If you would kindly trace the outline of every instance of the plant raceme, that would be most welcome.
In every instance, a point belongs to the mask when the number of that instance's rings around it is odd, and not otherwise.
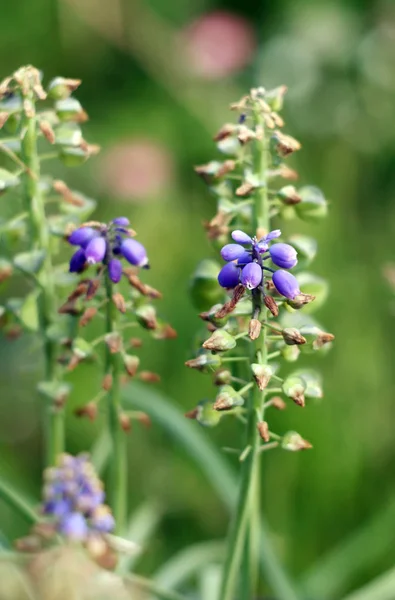
[[[245,423],[247,446],[230,450],[238,454],[242,465],[240,493],[229,535],[219,600],[233,600],[241,567],[248,570],[243,580],[250,582],[242,591],[241,600],[250,600],[257,595],[257,579],[248,577],[247,573],[256,573],[259,548],[248,542],[247,530],[259,528],[259,511],[253,498],[259,488],[260,459],[264,451],[276,448],[295,451],[311,448],[311,444],[295,431],[277,433],[270,428],[267,410],[271,407],[284,410],[288,399],[303,408],[308,400],[322,397],[321,377],[312,369],[300,369],[282,376],[282,363],[295,363],[301,354],[327,350],[334,336],[324,331],[310,314],[321,305],[327,294],[326,283],[321,279],[305,270],[316,254],[317,245],[314,239],[304,235],[284,235],[282,230],[272,228],[282,219],[286,221],[295,218],[313,222],[327,215],[327,203],[322,193],[316,187],[306,186],[298,189],[292,184],[276,186],[279,179],[297,180],[297,172],[285,165],[284,159],[301,148],[298,141],[282,132],[283,120],[279,113],[282,108],[285,86],[272,90],[255,88],[230,108],[239,114],[238,123],[226,123],[214,137],[219,150],[228,156],[224,161],[214,160],[195,169],[217,198],[217,214],[204,227],[226,264],[221,267],[216,261],[205,259],[198,267],[191,283],[192,296],[210,333],[198,350],[196,357],[187,361],[187,366],[205,373],[212,373],[217,390],[214,400],[201,402],[186,415],[206,426],[215,426],[226,416],[233,416]]]

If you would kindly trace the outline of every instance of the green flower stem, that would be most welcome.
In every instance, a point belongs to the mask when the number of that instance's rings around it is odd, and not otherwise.
[[[26,93],[25,100],[31,103],[33,115],[22,113],[21,128],[21,154],[25,169],[21,175],[24,191],[25,208],[29,216],[29,220],[31,249],[42,250],[45,254],[44,261],[37,278],[41,291],[37,301],[40,334],[43,342],[45,365],[45,379],[49,382],[56,380],[56,343],[49,339],[47,335],[47,329],[54,319],[56,308],[56,302],[50,244],[50,236],[43,198],[40,189],[40,161],[37,148],[37,125],[34,110],[33,93],[30,91]],[[52,402],[48,402],[45,411],[45,451],[46,463],[50,465],[54,464],[57,456],[64,451],[64,410],[54,406]]]
[[[121,535],[125,532],[127,508],[126,504],[127,496],[127,458],[126,433],[122,430],[120,422],[121,401],[120,396],[120,356],[118,352],[113,354],[107,346],[106,351],[106,373],[112,375],[112,386],[108,394],[108,427],[111,439],[112,453],[110,463],[110,502],[116,524],[116,534]],[[118,332],[117,326],[118,312],[112,298],[113,294],[113,286],[106,270],[105,280],[107,300],[106,307],[106,333],[113,333]]]

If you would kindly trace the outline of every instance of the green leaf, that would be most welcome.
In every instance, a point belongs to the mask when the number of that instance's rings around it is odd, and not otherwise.
[[[0,193],[4,192],[8,189],[17,186],[20,182],[20,180],[17,176],[3,168],[0,168]]]
[[[23,272],[29,274],[34,274],[38,272],[41,268],[44,262],[46,255],[45,250],[34,250],[30,252],[26,252],[18,254],[14,257],[14,266]]]

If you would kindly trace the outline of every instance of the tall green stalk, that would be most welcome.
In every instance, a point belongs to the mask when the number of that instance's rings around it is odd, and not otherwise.
[[[36,276],[40,291],[37,302],[39,329],[44,351],[44,362],[45,378],[47,382],[56,382],[56,343],[47,336],[48,328],[54,320],[56,308],[56,302],[53,278],[53,267],[51,258],[50,237],[45,209],[44,200],[40,190],[40,162],[37,145],[37,123],[33,93],[30,89],[25,91],[24,100],[29,106],[29,110],[22,111],[21,124],[21,156],[26,168],[21,175],[23,183],[25,209],[28,213],[29,217],[30,241],[31,249],[44,252],[44,260],[39,272]],[[57,457],[64,449],[64,409],[55,406],[48,400],[45,409],[45,457],[47,465],[53,465]]]
[[[257,508],[254,496],[258,493],[260,485],[260,440],[257,429],[258,424],[263,418],[265,393],[254,386],[249,394],[247,419],[246,444],[250,449],[248,454],[242,465],[241,481],[235,514],[230,527],[227,545],[227,555],[225,561],[221,587],[220,600],[233,600],[240,566],[243,548],[247,553],[244,564],[252,580],[241,591],[244,600],[251,600],[256,592],[257,583],[258,564],[254,564],[259,555],[259,550],[256,546],[259,542],[253,531],[259,531],[259,505]],[[264,139],[255,141],[254,161],[256,174],[261,184],[254,196],[254,230],[263,229],[267,233],[269,229],[269,217],[267,191],[267,151]],[[265,364],[267,359],[266,332],[264,327],[261,334],[254,343],[254,360],[259,360],[260,364]],[[247,528],[250,523],[249,543],[245,545]],[[260,302],[257,310],[261,311]]]
[[[110,434],[112,447],[112,453],[110,465],[110,474],[111,506],[116,524],[116,533],[121,534],[125,531],[127,511],[127,459],[126,436],[121,426],[120,419],[121,404],[120,393],[120,357],[118,352],[112,352],[107,344],[106,353],[106,374],[113,376],[111,388],[108,394],[108,426]],[[117,335],[117,309],[113,301],[113,285],[106,270],[105,280],[107,301],[106,306],[106,333]]]

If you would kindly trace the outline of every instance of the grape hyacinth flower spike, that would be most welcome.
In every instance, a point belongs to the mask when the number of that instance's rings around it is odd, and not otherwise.
[[[265,265],[265,261],[271,260],[273,264],[284,269],[290,269],[297,265],[297,253],[293,246],[282,242],[269,245],[271,241],[281,236],[281,230],[274,230],[262,238],[251,237],[241,230],[234,230],[231,238],[237,243],[231,243],[224,246],[221,251],[222,258],[229,262],[221,270],[218,276],[218,280],[221,286],[228,289],[234,288],[240,283],[249,290],[259,288],[264,291],[265,281],[272,275],[274,285],[280,294],[290,299],[294,299],[300,292],[296,277],[285,271],[276,271]]]
[[[149,268],[147,253],[145,247],[136,240],[131,238],[136,234],[129,226],[129,220],[125,217],[117,217],[107,224],[92,222],[86,224],[72,232],[68,239],[69,243],[79,247],[70,260],[69,272],[81,273],[88,266],[102,263],[108,270],[109,277],[113,283],[118,283],[122,276],[123,268],[121,258],[125,259],[131,265],[142,268]]]

